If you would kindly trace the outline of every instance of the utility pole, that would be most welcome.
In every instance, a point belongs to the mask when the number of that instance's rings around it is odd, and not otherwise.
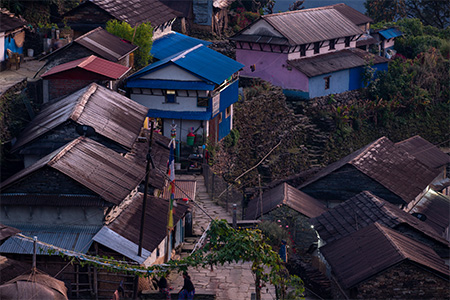
[[[150,132],[150,136],[148,150],[146,158],[147,162],[146,163],[146,171],[145,182],[143,200],[142,211],[140,229],[139,245],[138,252],[138,256],[141,256],[142,252],[143,233],[144,229],[145,215],[147,198],[148,190],[149,179],[150,167],[150,162],[152,166],[152,168],[155,168],[151,154],[153,138],[154,127],[154,123],[152,120]]]
[[[260,208],[261,217],[261,221],[263,221],[263,206],[262,195],[261,178],[260,174],[258,173],[259,190],[259,194]]]

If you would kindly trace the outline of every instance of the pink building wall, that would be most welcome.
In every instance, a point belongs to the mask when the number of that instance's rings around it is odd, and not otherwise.
[[[287,66],[288,53],[280,53],[266,52],[242,49],[236,49],[236,60],[245,65],[240,74],[245,76],[258,77],[284,89],[289,89],[300,90],[308,92],[308,78],[302,73],[293,68]],[[255,65],[255,71],[251,72],[251,65]]]

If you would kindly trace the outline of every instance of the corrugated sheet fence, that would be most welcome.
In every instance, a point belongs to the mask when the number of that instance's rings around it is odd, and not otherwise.
[[[233,204],[236,204],[237,216],[237,220],[242,220],[242,213],[243,195],[240,191],[230,184],[225,181],[221,176],[214,173],[211,169],[209,165],[203,163],[203,172],[204,182],[208,193],[212,199],[225,209],[232,214]]]

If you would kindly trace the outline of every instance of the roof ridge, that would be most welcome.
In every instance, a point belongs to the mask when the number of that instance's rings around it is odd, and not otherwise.
[[[87,91],[82,94],[78,100],[78,102],[75,106],[74,110],[69,118],[73,120],[73,121],[77,121],[83,112],[86,104],[87,102],[90,98],[92,94],[96,92],[98,86],[96,83],[92,83],[87,90]],[[76,109],[79,108],[81,109]]]
[[[329,6],[324,6],[312,8],[297,10],[293,11],[289,11],[277,13],[266,15],[260,16],[264,19],[267,18],[280,16],[283,15],[299,13],[311,11],[316,11],[328,9],[333,9],[337,11],[334,7],[334,5],[327,5]]]
[[[85,139],[85,137],[79,137],[68,144],[59,152],[53,156],[47,164],[47,165],[52,166],[62,157],[75,146]]]
[[[391,142],[386,136],[383,136],[381,137],[369,144],[365,146],[365,149],[355,157],[349,162],[353,162],[361,158],[362,155],[367,153],[369,149],[371,149],[374,144],[378,143],[383,139],[385,139]]]
[[[93,33],[103,29],[103,28],[99,26],[99,27],[96,28],[84,34],[73,40],[74,42],[78,42],[79,40],[84,38],[89,35]]]
[[[186,50],[178,55],[172,59],[170,60],[173,62],[174,62],[180,59],[186,57],[184,56],[204,45],[201,44],[199,44],[195,46],[187,50]]]
[[[394,231],[393,229],[388,228],[377,222],[373,223],[386,238],[392,246],[396,249],[398,254],[404,259],[408,259],[408,258],[404,253],[404,252],[395,242],[391,237],[389,233],[385,229],[391,230]]]
[[[97,58],[95,55],[90,55],[90,56],[83,60],[78,66],[79,67],[83,68],[90,64],[93,61]]]

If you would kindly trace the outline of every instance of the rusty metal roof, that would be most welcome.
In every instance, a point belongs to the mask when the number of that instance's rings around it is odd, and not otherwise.
[[[195,200],[196,190],[196,181],[194,180],[180,180],[176,179],[175,182],[176,186],[175,187],[175,192],[174,199],[182,199]],[[170,197],[171,193],[169,188],[169,184],[166,184],[168,185],[164,188],[162,198],[166,200],[170,199]]]
[[[2,205],[29,206],[83,206],[81,207],[98,206],[102,207],[105,206],[109,206],[98,196],[91,195],[71,194],[36,194],[14,193],[1,193],[1,201]]]
[[[355,9],[343,3],[338,3],[340,4],[335,4],[330,6],[338,11],[356,25],[362,25],[368,23],[372,23],[373,19],[367,16]]]
[[[119,21],[125,21],[133,27],[145,22],[150,22],[153,27],[159,26],[176,18],[180,13],[170,8],[157,0],[87,0],[107,12]]]
[[[27,126],[22,132],[12,149],[14,151],[64,123],[70,120],[81,125],[87,125],[93,127],[97,134],[104,136],[120,144],[124,147],[130,149],[135,142],[139,134],[147,113],[148,109],[134,101],[118,93],[93,83],[92,84],[78,91],[43,109]]]
[[[363,31],[336,9],[332,7],[320,7],[316,8],[265,15],[261,18],[268,22],[272,27],[278,31],[289,40],[291,45],[298,45],[356,35],[361,35]]]
[[[441,258],[429,247],[384,226],[377,223],[374,223],[349,235],[346,237],[321,247],[320,251],[331,266],[333,272],[343,287],[347,289],[402,262],[408,261],[418,264],[432,272],[436,272],[446,278],[449,278],[449,268]],[[398,280],[403,280],[400,276]]]
[[[376,222],[391,228],[396,228],[399,224],[404,224],[440,243],[448,246],[448,242],[443,237],[436,233],[434,229],[422,221],[392,204],[378,197],[367,191],[364,191],[344,202],[316,217],[310,220],[310,222],[323,240],[328,243],[342,238],[360,229]]]
[[[286,183],[282,183],[276,187],[263,193],[262,199],[263,203],[263,215],[273,210],[282,205],[285,205],[298,212],[310,218],[318,216],[326,211],[326,207],[317,200]],[[255,197],[250,201],[246,210],[245,218],[248,220],[253,220],[259,218],[261,215],[261,205],[258,197]]]
[[[12,236],[16,235],[15,234],[20,232],[22,230],[15,228],[11,227],[0,223],[0,243],[5,240]],[[3,198],[2,200],[2,205],[3,203]]]
[[[288,60],[288,64],[292,66],[309,77],[312,77],[347,69],[365,66],[371,61],[375,64],[383,63],[387,63],[389,59],[376,55],[367,52],[357,48],[352,49],[346,49],[316,56],[292,60]]]
[[[154,187],[161,190],[166,186],[166,178],[167,168],[169,157],[170,151],[168,146],[170,142],[170,138],[165,137],[155,132],[153,136],[154,141],[152,145],[152,150],[151,155],[156,169],[151,168],[150,171],[149,184]],[[124,156],[129,159],[138,164],[145,166],[146,164],[146,158],[148,150],[148,140],[141,141],[136,141],[132,148],[130,152]],[[144,134],[149,138],[150,134],[148,131]]]
[[[403,141],[396,143],[397,146],[406,151],[415,157],[424,164],[432,168],[439,168],[448,164],[450,164],[450,155],[444,153],[436,146],[424,139],[418,135],[417,135]]]
[[[58,65],[45,72],[41,77],[47,79],[52,76],[60,73],[75,69],[82,69],[86,71],[92,72],[102,76],[102,77],[106,77],[105,80],[116,80],[120,78],[126,74],[131,68],[91,55],[87,57],[76,60],[66,63]]]
[[[102,57],[108,60],[115,62],[120,60],[137,49],[138,47],[108,32],[104,29],[102,27],[98,27],[75,39],[74,42],[79,44],[92,51]]]
[[[151,196],[148,196],[147,201],[144,227],[143,242],[143,247],[150,252],[154,251],[167,235],[167,221],[169,204],[167,200]],[[139,244],[140,226],[142,212],[143,194],[139,192],[132,200],[127,207],[124,207],[121,213],[107,225],[108,228],[123,237],[137,245]],[[183,217],[189,207],[180,203],[175,207],[173,216],[175,224]]]
[[[18,17],[4,8],[0,8],[0,32],[5,32],[12,31],[19,28],[24,27],[27,23],[22,17]]]
[[[78,182],[98,195],[106,201],[117,205],[134,189],[140,184],[145,174],[145,166],[137,164],[118,153],[89,138],[81,137],[48,155],[29,167],[20,171],[0,184],[0,188],[3,189],[23,179],[28,175],[46,166],[57,170]]]
[[[424,222],[434,229],[440,236],[444,237],[450,225],[449,221],[450,219],[450,198],[440,193],[436,192],[430,189],[424,196],[408,213],[418,213],[422,214],[426,216],[426,220]]]
[[[304,183],[299,188],[301,189],[348,164],[351,165],[401,198],[406,203],[413,201],[417,196],[421,194],[430,183],[439,175],[440,171],[435,169],[431,169],[423,164],[418,160],[407,152],[398,147],[386,137],[382,137],[336,162],[331,164],[320,171]]]

